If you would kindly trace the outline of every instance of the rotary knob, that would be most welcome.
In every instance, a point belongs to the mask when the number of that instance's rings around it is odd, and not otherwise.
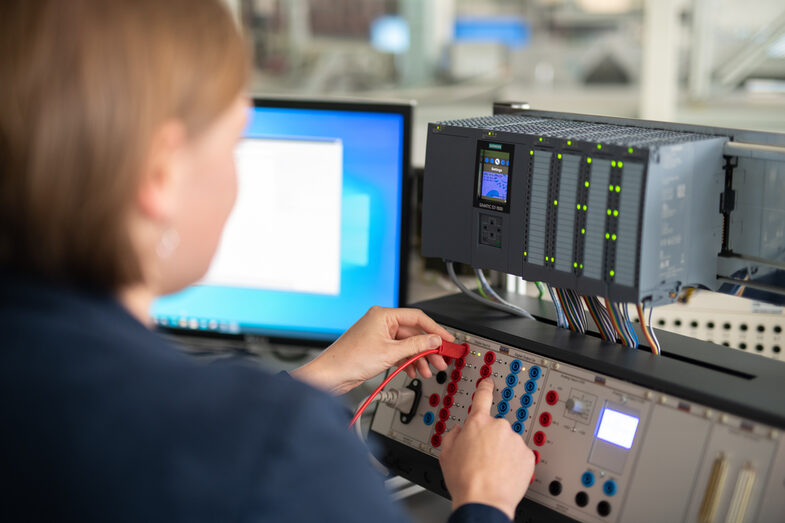
[[[584,402],[573,398],[569,398],[566,403],[566,406],[569,411],[576,413],[580,413],[584,412],[585,408]]]

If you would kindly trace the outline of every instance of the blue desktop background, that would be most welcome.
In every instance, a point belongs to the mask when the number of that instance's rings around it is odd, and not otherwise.
[[[153,318],[158,325],[282,337],[334,340],[373,305],[398,307],[400,262],[402,177],[404,120],[401,114],[290,108],[257,107],[252,109],[244,137],[295,137],[341,139],[343,146],[343,167],[340,294],[336,296],[206,285],[197,285],[155,301],[152,310]]]

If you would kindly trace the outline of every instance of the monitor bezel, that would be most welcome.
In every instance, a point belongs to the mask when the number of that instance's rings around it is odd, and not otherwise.
[[[275,108],[334,111],[400,114],[403,118],[403,141],[401,170],[399,174],[401,182],[399,258],[397,307],[401,307],[407,305],[408,267],[409,261],[410,223],[412,179],[411,151],[412,125],[414,102],[365,100],[345,98],[323,98],[260,96],[252,96],[250,99],[252,108]],[[276,344],[287,344],[316,347],[322,347],[331,343],[335,339],[309,336],[267,334],[254,332],[231,333],[213,330],[192,329],[185,327],[157,325],[156,329],[163,333],[185,339],[189,337],[202,339],[209,338],[224,340],[263,340]]]

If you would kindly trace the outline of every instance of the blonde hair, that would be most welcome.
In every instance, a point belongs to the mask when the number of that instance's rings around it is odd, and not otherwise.
[[[0,25],[0,100],[5,107],[0,112],[0,265],[11,266],[51,280],[112,290],[141,279],[141,269],[127,229],[132,202],[137,192],[142,163],[153,136],[162,123],[172,118],[183,122],[189,134],[196,135],[232,104],[245,87],[249,73],[246,46],[222,0],[5,0]]]

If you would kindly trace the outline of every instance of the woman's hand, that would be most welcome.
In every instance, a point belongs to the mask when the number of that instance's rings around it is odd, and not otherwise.
[[[493,385],[492,378],[482,380],[474,394],[472,409],[462,427],[456,426],[444,436],[439,459],[446,485],[451,496],[454,510],[467,503],[479,503],[493,506],[505,512],[510,519],[514,519],[515,509],[527,490],[534,471],[534,456],[521,437],[511,429],[509,422],[491,417],[490,410],[492,403]]]
[[[327,349],[313,360],[292,372],[292,376],[319,388],[341,395],[391,367],[399,364],[409,357],[426,350],[439,347],[443,339],[451,342],[455,338],[419,309],[399,309],[372,307],[368,312]],[[416,362],[404,371],[413,379],[418,371],[425,378],[432,377],[428,362],[438,370],[445,370],[447,366],[442,356],[433,354]]]

